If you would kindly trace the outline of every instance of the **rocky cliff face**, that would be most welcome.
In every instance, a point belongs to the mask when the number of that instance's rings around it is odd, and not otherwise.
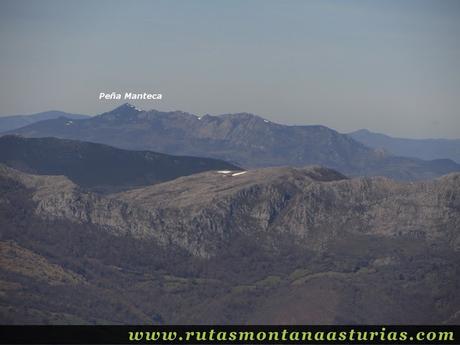
[[[325,247],[331,238],[339,237],[346,233],[352,233],[391,237],[406,236],[445,241],[459,250],[459,222],[460,174],[453,174],[432,182],[400,183],[384,178],[368,178],[348,179],[330,170],[319,168],[296,169],[292,168],[277,168],[252,171],[237,176],[209,173],[181,179],[172,182],[120,194],[116,197],[146,210],[160,210],[169,212],[169,218],[180,219],[184,227],[193,224],[195,230],[218,234],[223,238],[228,231],[255,234],[269,238],[279,234],[294,236],[308,248],[320,249]]]
[[[452,174],[430,182],[402,183],[383,178],[365,178],[349,179],[335,171],[318,167],[300,168],[275,168],[245,171],[213,171],[180,178],[173,181],[107,196],[85,192],[65,177],[30,175],[0,166],[0,322],[5,323],[237,323],[300,323],[459,323],[460,287],[459,205],[460,175]]]
[[[64,219],[80,223],[92,223],[118,234],[130,234],[137,238],[154,238],[164,245],[175,244],[195,255],[205,257],[214,256],[236,236],[240,235],[260,238],[261,244],[276,249],[279,236],[286,235],[312,250],[320,251],[326,248],[329,241],[345,234],[362,234],[395,238],[404,236],[444,242],[456,250],[460,250],[460,237],[458,231],[460,227],[460,174],[452,174],[430,182],[402,183],[385,178],[366,178],[348,179],[332,170],[314,167],[301,169],[291,168],[276,168],[248,171],[244,173],[214,171],[181,178],[173,181],[133,190],[106,197],[82,191],[64,177],[35,176],[22,174],[13,176],[34,190],[33,199],[37,203],[35,214],[48,219]]]

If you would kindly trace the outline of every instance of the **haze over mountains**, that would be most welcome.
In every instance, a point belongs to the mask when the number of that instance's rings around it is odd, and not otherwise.
[[[384,178],[366,178],[348,179],[334,171],[318,167],[304,168],[274,168],[255,170],[237,175],[212,171],[109,196],[85,192],[63,176],[32,176],[1,165],[0,170],[1,276],[0,319],[2,323],[195,323],[211,324],[238,323],[308,324],[313,323],[458,323],[460,312],[459,280],[460,240],[460,174],[452,174],[430,182],[400,183]]]
[[[48,111],[29,115],[23,115],[1,116],[0,119],[0,132],[8,131],[15,129],[37,122],[45,120],[54,119],[61,117],[64,117],[70,119],[81,119],[88,118],[91,116],[85,115],[68,113],[60,111]]]
[[[442,158],[450,159],[460,164],[460,139],[415,139],[397,138],[378,133],[375,133],[365,129],[363,129],[347,134],[356,140],[371,148],[382,148],[393,154],[400,156],[415,157],[426,160]]]
[[[141,111],[127,103],[109,112],[88,119],[72,120],[61,118],[38,122],[6,133],[13,133],[28,137],[56,137],[102,143],[125,149],[138,150],[150,150],[169,154],[208,157],[222,159],[246,168],[277,166],[301,166],[316,164],[336,169],[345,174],[354,176],[365,175],[369,176],[381,175],[403,180],[427,179],[455,171],[460,171],[460,165],[448,159],[440,159],[429,161],[390,155],[382,150],[370,148],[345,135],[323,126],[289,126],[273,123],[255,115],[245,113],[216,116],[207,115],[200,117],[179,111],[173,112]]]

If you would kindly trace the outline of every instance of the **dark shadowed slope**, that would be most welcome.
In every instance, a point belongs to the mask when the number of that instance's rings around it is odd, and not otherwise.
[[[106,145],[52,138],[25,138],[9,135],[0,137],[0,162],[23,171],[39,174],[56,175],[65,175],[80,186],[101,190],[114,190],[156,183],[170,180],[179,177],[209,170],[231,169],[238,170],[239,168],[224,161],[207,158],[174,156],[147,151],[131,151],[114,148]]]
[[[43,112],[29,115],[20,115],[4,116],[0,116],[0,132],[3,132],[12,130],[35,123],[40,121],[52,119],[56,119],[62,117],[72,120],[75,119],[80,119],[89,118],[89,115],[73,114],[60,111],[47,111]]]
[[[460,164],[460,139],[414,139],[398,138],[378,133],[375,133],[365,129],[363,129],[347,134],[351,137],[369,147],[374,148],[381,148],[392,154],[400,156],[413,157],[429,160],[438,159],[450,159]]]
[[[348,136],[323,126],[288,126],[274,123],[257,116],[245,113],[216,116],[208,115],[201,117],[182,112],[141,111],[126,104],[106,113],[88,119],[71,121],[60,119],[44,121],[19,129],[13,132],[28,137],[43,137],[50,136],[103,143],[122,148],[141,150],[146,149],[164,153],[219,158],[245,167],[292,166],[301,166],[316,164],[336,169],[348,175],[382,175],[403,180],[427,179],[454,171],[460,171],[460,165],[448,160],[424,161],[418,159],[397,157],[367,147]]]
[[[460,174],[453,174],[428,182],[400,183],[384,178],[366,178],[348,179],[334,171],[317,167],[301,169],[277,168],[248,171],[243,174],[207,172],[107,197],[82,191],[63,176],[33,176],[0,166],[0,323],[178,323],[207,324],[244,323],[305,324],[319,323],[396,324],[427,324],[458,323],[460,312],[460,232]]]

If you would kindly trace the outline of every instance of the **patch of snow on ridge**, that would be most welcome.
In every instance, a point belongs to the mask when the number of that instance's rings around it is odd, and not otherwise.
[[[232,172],[229,170],[219,170],[221,171],[217,171],[217,173],[222,174],[228,174]]]
[[[248,171],[241,171],[243,172],[233,173],[232,176],[238,176],[246,173]]]
[[[144,111],[143,110],[129,103],[125,103],[125,105],[136,110],[142,112],[140,111]]]

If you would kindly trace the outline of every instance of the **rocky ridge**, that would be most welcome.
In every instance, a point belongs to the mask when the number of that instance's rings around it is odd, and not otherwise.
[[[332,170],[319,167],[297,168],[276,168],[241,171],[221,170],[202,173],[151,186],[104,196],[86,191],[63,176],[35,176],[0,165],[0,319],[3,324],[20,323],[117,324],[246,324],[371,324],[430,324],[457,323],[460,307],[459,235],[459,174],[451,174],[430,182],[403,183],[384,178],[348,178]]]
[[[430,241],[443,241],[456,251],[460,250],[460,237],[458,231],[460,227],[460,174],[451,174],[431,182],[406,183],[396,182],[386,178],[363,178],[349,179],[332,170],[316,167],[299,169],[295,168],[273,168],[248,171],[244,174],[233,176],[215,171],[184,177],[168,182],[116,194],[106,197],[80,190],[77,186],[64,177],[38,176],[20,174],[2,166],[2,173],[33,189],[33,199],[36,203],[36,214],[47,219],[66,219],[74,222],[95,224],[117,234],[129,234],[137,238],[154,238],[163,245],[174,244],[197,256],[212,257],[238,235],[260,238],[261,244],[276,249],[279,236],[287,235],[309,249],[319,251],[324,250],[331,238],[339,237],[346,233],[396,238],[400,236],[420,237]]]

